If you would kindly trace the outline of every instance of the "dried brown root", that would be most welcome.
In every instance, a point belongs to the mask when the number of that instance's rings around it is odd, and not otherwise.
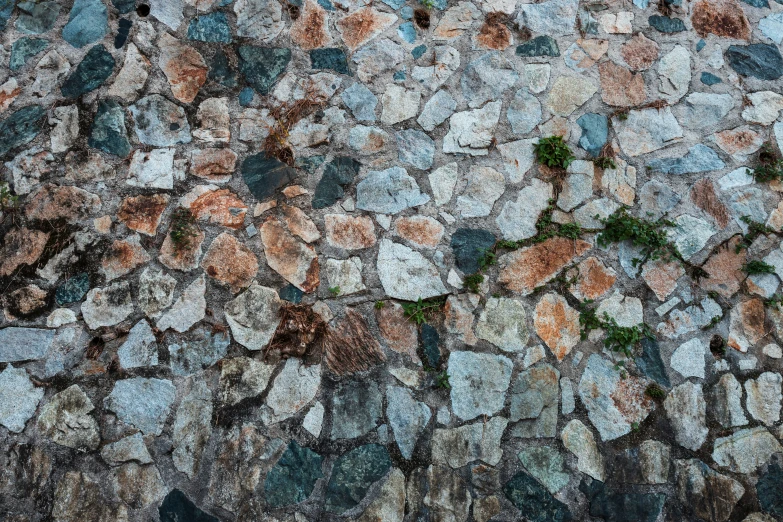
[[[316,90],[311,80],[305,87],[305,93],[303,97],[292,102],[287,102],[270,109],[270,116],[275,122],[269,129],[268,135],[264,141],[263,149],[268,157],[274,157],[290,166],[294,166],[294,156],[288,141],[290,129],[302,119],[308,116],[324,105],[326,101]]]
[[[324,338],[328,330],[328,326],[321,316],[313,310],[311,305],[286,305],[279,310],[280,321],[269,344],[264,351],[264,358],[268,359],[273,354],[283,358],[294,357],[306,359],[320,359],[323,352]]]
[[[371,333],[364,318],[353,310],[347,310],[345,316],[336,329],[330,329],[325,339],[325,361],[328,368],[337,375],[342,375],[367,370],[385,361],[385,356],[380,346]]]

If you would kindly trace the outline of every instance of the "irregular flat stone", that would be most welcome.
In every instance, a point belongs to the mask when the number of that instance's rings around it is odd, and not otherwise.
[[[777,47],[769,44],[758,43],[745,46],[731,45],[725,53],[729,65],[740,75],[753,77],[762,80],[775,80],[783,76],[783,59]]]
[[[477,353],[465,351],[456,351],[451,353],[448,364],[448,373],[450,377],[452,409],[457,416],[463,420],[470,420],[482,415],[491,416],[502,408],[507,390],[510,383],[512,364],[508,358],[485,353]]]
[[[531,438],[556,437],[557,430],[559,382],[560,374],[555,368],[548,364],[542,363],[519,373],[511,388],[510,413],[509,419],[516,423],[512,429],[513,437]]]
[[[488,155],[488,148],[492,142],[493,135],[500,116],[501,106],[500,100],[485,104],[482,108],[453,114],[449,120],[449,131],[443,140],[443,153],[464,153],[476,156]]]
[[[279,35],[285,26],[285,22],[282,18],[282,8],[278,0],[237,0],[234,4],[234,11],[237,17],[237,36],[253,38],[260,40],[264,43],[269,43]]]
[[[522,352],[529,339],[529,332],[527,328],[527,315],[522,301],[513,299],[492,297],[487,300],[485,307],[476,325],[476,337],[487,340],[502,350],[508,352]]]
[[[520,512],[522,516],[533,522],[566,522],[571,520],[571,514],[567,506],[550,494],[545,487],[541,485],[532,477],[526,473],[520,472],[513,476],[503,487],[503,491],[506,497]]]
[[[267,157],[265,153],[261,153],[255,155],[249,156],[244,160],[241,167],[243,178],[250,191],[260,202],[270,198],[279,189],[295,180],[297,175],[295,170],[277,159]],[[316,188],[316,197],[319,197],[319,192]]]
[[[427,170],[432,166],[435,150],[435,142],[426,134],[420,131],[413,129],[400,130],[396,135],[399,161],[411,165],[420,170]]]
[[[772,426],[780,420],[781,401],[783,401],[783,390],[782,392],[783,378],[779,373],[771,372],[764,372],[755,379],[748,379],[745,383],[744,387],[747,395],[746,404],[748,411],[753,418],[761,422],[767,426]]]
[[[380,121],[390,126],[414,117],[418,114],[421,97],[421,93],[407,90],[397,85],[392,84],[387,86],[381,100],[383,108]]]
[[[747,425],[748,421],[741,404],[742,394],[742,388],[738,380],[730,373],[725,373],[713,387],[710,393],[710,401],[711,411],[719,423],[726,428]]]
[[[157,341],[151,328],[146,320],[142,319],[131,328],[126,339],[118,349],[117,353],[121,367],[125,369],[140,367],[154,366],[158,364],[158,356]]]
[[[512,127],[513,134],[522,135],[529,133],[538,125],[541,120],[541,106],[539,101],[526,89],[521,89],[516,92],[507,112],[507,117]]]
[[[483,257],[485,252],[494,246],[496,238],[491,232],[481,229],[477,229],[459,228],[452,234],[451,247],[454,253],[456,267],[466,274],[472,274],[479,270],[479,260]]]
[[[205,316],[206,302],[204,295],[206,290],[206,279],[203,274],[192,282],[182,293],[169,310],[164,313],[157,321],[156,325],[159,330],[164,331],[170,328],[180,332],[184,332],[188,330]]]
[[[664,406],[673,429],[676,441],[683,447],[696,451],[702,446],[708,436],[708,429],[706,425],[706,403],[703,396],[701,385],[687,381],[672,389],[667,396],[664,402]]]
[[[568,116],[588,101],[597,91],[597,87],[590,81],[582,77],[570,76],[559,76],[555,81],[549,93],[546,104],[547,108],[556,115],[565,117]]]
[[[158,509],[161,522],[176,522],[180,520],[190,520],[194,522],[218,522],[219,518],[210,515],[196,506],[183,492],[175,488],[169,493],[166,496]]]
[[[30,105],[17,110],[0,123],[0,156],[4,156],[10,151],[33,140],[41,132],[43,125],[46,111],[43,107],[36,105]]]
[[[227,285],[234,294],[249,286],[257,274],[259,266],[257,257],[250,249],[232,235],[224,231],[212,241],[201,263],[202,267],[209,276],[220,283]]]
[[[108,11],[105,5],[99,0],[76,0],[70,10],[68,23],[63,27],[62,34],[62,38],[74,47],[81,48],[99,40],[105,35],[108,30]]]
[[[215,12],[193,18],[188,26],[187,35],[188,39],[198,41],[213,43],[232,43],[231,29],[224,13],[220,12]]]
[[[507,419],[500,417],[493,417],[487,421],[474,423],[451,429],[435,429],[432,438],[432,456],[433,464],[443,466],[447,465],[454,469],[460,468],[471,462],[480,460],[492,466],[498,465],[502,457],[501,438],[508,423]]]
[[[677,175],[723,169],[725,165],[718,155],[713,149],[701,144],[697,144],[690,148],[687,154],[681,158],[665,158],[652,160],[649,164],[650,167],[657,171],[667,174],[673,174]]]
[[[323,458],[310,449],[299,445],[296,441],[292,440],[281,457],[272,468],[266,478],[264,485],[265,498],[268,505],[273,509],[302,502],[310,496],[315,487],[317,480],[323,477],[321,468]]]
[[[327,511],[340,514],[358,505],[366,495],[370,487],[388,472],[391,467],[391,461],[387,450],[379,444],[367,444],[351,450],[336,459],[330,480],[326,488],[325,499],[325,507]]]
[[[377,265],[379,278],[387,295],[394,298],[410,301],[415,301],[420,298],[425,299],[447,293],[436,267],[421,254],[401,244],[385,239],[380,242]]]
[[[260,235],[268,265],[285,279],[304,292],[311,292],[318,287],[320,280],[318,259],[314,248],[299,241],[275,219],[271,218],[260,227]]]
[[[460,82],[463,94],[467,101],[470,108],[480,107],[489,101],[497,100],[508,89],[514,85],[519,78],[519,74],[515,70],[512,63],[496,50],[485,54],[467,64],[463,72]]]
[[[152,379],[138,377],[120,380],[115,383],[111,393],[105,399],[106,408],[116,413],[118,419],[139,429],[144,434],[160,435],[162,431],[175,397],[175,388],[170,380]]]
[[[683,214],[674,220],[676,226],[668,231],[669,238],[674,241],[674,243],[680,253],[685,259],[689,259],[702,249],[716,232],[715,228],[706,221],[696,217],[687,214]]]
[[[236,358],[225,359],[220,370],[220,390],[223,401],[228,405],[232,406],[241,402],[242,400],[258,396],[266,389],[275,367],[247,357],[234,357]]]
[[[141,464],[148,464],[153,462],[152,458],[145,444],[144,439],[139,431],[134,434],[123,438],[115,442],[107,444],[101,448],[101,457],[108,463],[112,465],[117,465],[126,462],[135,461]]]
[[[337,23],[337,27],[341,34],[344,42],[351,51],[354,51],[379,35],[394,24],[397,20],[397,16],[392,14],[381,12],[370,7],[364,7],[340,19]]]
[[[536,306],[534,320],[536,333],[560,362],[567,356],[580,340],[580,330],[579,313],[569,306],[564,297],[554,293],[544,295]]]
[[[472,166],[466,175],[467,184],[461,195],[457,197],[456,208],[462,218],[489,216],[495,203],[505,190],[505,180],[503,175],[490,167]]]
[[[85,450],[95,450],[100,442],[99,427],[95,419],[89,415],[94,409],[92,402],[77,384],[72,386],[54,395],[42,409],[37,422],[37,428],[39,432],[59,445],[71,448]]]
[[[115,61],[111,54],[107,51],[103,45],[96,45],[90,49],[71,75],[65,80],[61,86],[61,92],[64,97],[69,98],[77,98],[100,87],[112,73],[115,65]]]
[[[737,431],[728,436],[717,438],[714,443],[712,458],[718,465],[736,473],[747,474],[755,472],[759,467],[767,463],[773,454],[783,451],[783,447],[766,428],[761,426]]]
[[[238,50],[239,59],[239,69],[251,86],[262,96],[268,95],[271,89],[286,69],[291,58],[291,49],[250,46],[240,46]],[[275,0],[267,0],[273,3],[279,5]]]
[[[0,424],[13,433],[22,433],[28,420],[34,416],[38,405],[45,393],[43,388],[35,388],[26,371],[21,368],[14,368],[10,363],[0,375]],[[7,329],[0,331],[0,337],[6,337],[0,343],[2,347],[13,348],[8,342],[8,335],[2,335]],[[8,362],[9,356],[2,357],[3,362]]]
[[[577,467],[579,471],[588,475],[597,480],[601,481],[605,480],[605,469],[603,457],[599,451],[592,433],[582,422],[577,419],[573,419],[566,424],[561,433],[561,438],[565,447],[577,457]]]
[[[746,40],[750,38],[751,28],[743,10],[737,0],[701,0],[693,6],[691,14],[691,21],[694,29],[700,36],[705,37],[711,33],[719,36]]]
[[[570,480],[569,474],[564,472],[564,459],[561,453],[553,448],[543,446],[525,448],[517,454],[520,461],[529,473],[543,484],[551,494],[555,494],[566,486]]]
[[[621,148],[628,156],[636,156],[654,151],[667,146],[683,137],[683,132],[678,122],[672,114],[670,108],[666,107],[662,109],[651,109],[632,110],[628,112],[627,120],[621,121],[614,118],[613,122]]]
[[[172,432],[172,441],[174,448],[172,454],[172,459],[176,469],[192,478],[197,474],[201,466],[202,454],[211,436],[212,420],[212,394],[206,382],[202,380],[193,381],[189,391],[182,400],[177,410]]]
[[[135,104],[130,106],[129,110],[134,118],[134,132],[141,143],[158,147],[169,147],[181,143],[189,143],[191,139],[190,127],[183,109],[157,93],[140,99]]]
[[[266,404],[270,410],[264,414],[265,422],[272,423],[279,422],[290,417],[303,408],[315,397],[321,382],[321,365],[315,365],[305,366],[299,359],[291,358],[285,362],[282,370],[277,376],[267,396]]]
[[[560,52],[556,40],[549,36],[544,35],[536,37],[525,43],[516,47],[516,55],[524,57],[542,57],[546,56],[553,57],[560,57]]]
[[[362,83],[356,82],[342,92],[341,97],[343,101],[351,110],[357,121],[362,121],[375,122],[375,111],[378,101],[377,97]],[[312,2],[307,2],[307,5],[312,4]]]
[[[745,490],[741,483],[727,476],[719,474],[697,459],[676,460],[677,492],[678,497],[683,504],[699,518],[709,519],[724,522],[728,520],[734,507],[743,495]]]
[[[545,34],[555,36],[574,34],[578,4],[575,0],[550,0],[537,4],[522,4],[515,22],[521,27],[524,26],[534,33]]]
[[[575,257],[583,253],[590,248],[589,244],[580,240],[575,241],[562,238],[551,238],[544,242],[528,247],[522,248],[501,256],[498,260],[500,271],[497,281],[513,292],[528,296],[537,287],[550,280]]]
[[[411,459],[417,441],[421,436],[431,417],[430,408],[424,403],[415,400],[410,391],[404,388],[395,386],[387,386],[386,392],[387,402],[387,417],[396,441],[402,455],[406,459]]]
[[[364,179],[358,183],[356,188],[357,200],[357,207],[361,209],[380,213],[395,214],[407,208],[418,206],[428,202],[431,197],[421,192],[414,178],[408,175],[405,169],[398,167],[393,167],[382,171],[370,171]]]
[[[230,340],[228,333],[222,332],[211,333],[205,330],[197,330],[198,334],[196,338],[192,340],[180,341],[180,344],[169,344],[169,360],[172,372],[179,376],[186,376],[198,373],[225,358]]]
[[[457,102],[449,92],[445,90],[439,90],[425,103],[424,107],[418,117],[417,121],[421,127],[430,132],[447,119],[455,112],[457,106]]]

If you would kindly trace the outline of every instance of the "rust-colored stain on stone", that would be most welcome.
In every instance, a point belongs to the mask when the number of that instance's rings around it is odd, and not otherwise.
[[[641,74],[635,74],[623,67],[610,61],[606,61],[599,65],[599,70],[602,90],[601,94],[603,101],[609,105],[620,107],[630,107],[640,105],[645,102],[646,98],[644,78]]]
[[[282,204],[281,207],[286,225],[291,233],[299,237],[308,243],[315,241],[320,239],[321,235],[316,226],[303,210],[297,207]]]
[[[677,288],[677,280],[686,273],[680,262],[676,260],[665,261],[661,259],[648,261],[644,266],[642,270],[642,276],[648,286],[655,294],[659,301],[663,301]]]
[[[724,37],[749,40],[751,32],[750,25],[740,4],[735,0],[701,0],[692,7],[691,21],[694,28],[700,36],[705,37],[709,34],[713,34]]]
[[[229,233],[223,232],[213,240],[201,264],[208,275],[214,279],[229,286],[232,292],[236,293],[250,285],[258,271],[259,265],[256,255],[242,243]]]
[[[646,379],[633,376],[628,376],[619,380],[613,392],[610,396],[616,408],[630,424],[639,423],[645,419],[655,407],[654,401],[644,393],[649,383]]]
[[[734,349],[744,353],[752,346],[764,337],[767,333],[764,327],[766,316],[765,306],[763,300],[758,298],[753,298],[737,305],[731,312],[730,330],[727,345]]]
[[[511,32],[503,22],[505,17],[502,13],[489,13],[484,23],[476,36],[476,41],[480,47],[488,49],[503,50],[507,48],[511,43]]]
[[[593,300],[602,296],[613,286],[617,279],[615,271],[605,266],[598,258],[592,256],[583,260],[577,267],[577,282],[571,289],[571,293],[580,300]]]
[[[535,310],[534,325],[537,334],[550,349],[559,361],[563,360],[580,340],[580,333],[579,312],[569,306],[565,298],[556,294],[547,294],[538,303]]]
[[[737,253],[736,246],[739,241],[737,237],[721,248],[705,262],[702,268],[709,276],[700,279],[700,286],[707,292],[716,292],[727,299],[740,290],[740,286],[745,277],[742,267],[746,262],[746,250],[742,249]]]
[[[728,208],[719,200],[712,181],[708,179],[702,179],[694,184],[690,193],[690,197],[693,203],[699,208],[715,219],[715,221],[721,228],[725,228],[729,224],[730,216]]]
[[[73,186],[58,186],[51,184],[45,184],[28,200],[25,210],[27,218],[35,220],[54,221],[58,219],[64,219],[71,223],[87,217],[101,208],[101,201],[98,196]]]
[[[269,218],[261,227],[259,231],[268,265],[285,279],[304,292],[312,292],[317,288],[320,282],[320,270],[317,257],[314,248],[299,241],[274,218]]]
[[[729,154],[747,155],[756,152],[763,144],[763,139],[760,134],[754,131],[749,126],[744,126],[733,129],[730,129],[719,132],[714,135],[716,144],[725,152]]]
[[[194,200],[189,207],[194,216],[198,219],[208,219],[210,222],[219,224],[229,228],[237,229],[243,227],[247,207],[242,200],[228,189],[220,189],[213,191],[204,193]]]
[[[158,260],[165,266],[171,269],[183,271],[189,271],[197,268],[202,254],[201,246],[206,236],[203,231],[194,227],[191,231],[195,234],[189,237],[187,243],[177,245],[172,241],[170,233],[167,234],[162,245]]]
[[[126,240],[117,240],[113,242],[111,246],[104,255],[102,262],[102,268],[108,280],[115,279],[129,273],[137,267],[150,261],[152,259],[138,242],[138,236],[134,236]]]
[[[389,347],[396,352],[409,355],[413,361],[419,360],[415,350],[418,345],[418,335],[416,327],[414,323],[404,316],[403,309],[399,304],[392,302],[386,302],[384,308],[376,309],[375,313],[380,332]]]
[[[395,223],[395,231],[401,237],[420,247],[433,248],[437,246],[441,239],[444,233],[444,227],[435,219],[423,216],[414,216],[399,218]]]
[[[329,214],[324,217],[325,222],[327,242],[331,245],[349,250],[362,249],[372,247],[376,242],[376,236],[374,230],[374,225],[372,219],[366,216],[353,217],[345,215],[335,214]]]
[[[575,257],[585,252],[590,248],[590,244],[581,240],[573,240],[559,237],[550,239],[542,243],[512,252],[500,258],[501,267],[498,279],[499,283],[505,285],[507,289],[527,296],[538,286],[550,280]]]
[[[10,308],[11,313],[21,315],[28,315],[40,310],[46,306],[47,292],[36,285],[28,285],[11,292],[6,299],[6,306]]]
[[[140,196],[127,198],[122,202],[118,211],[117,216],[129,229],[151,236],[155,235],[163,213],[169,201],[169,196],[164,194],[155,194],[150,196]]]
[[[302,50],[310,50],[325,46],[331,42],[331,38],[328,31],[327,18],[327,13],[322,7],[312,0],[306,0],[302,13],[292,26],[290,32],[292,42],[299,46]]]
[[[380,12],[369,7],[365,7],[341,19],[337,24],[341,32],[343,40],[349,49],[354,50],[364,44],[387,28],[396,21],[397,16]]]
[[[190,171],[192,175],[218,183],[226,182],[230,180],[236,167],[237,154],[230,149],[226,148],[209,148],[195,151],[191,154]]]
[[[647,38],[641,33],[637,33],[626,43],[621,48],[621,53],[624,60],[631,69],[639,71],[647,69],[658,59],[659,51],[659,47],[656,42]]]
[[[23,265],[32,265],[37,261],[43,252],[49,238],[49,233],[38,230],[32,230],[25,227],[20,228],[13,228],[6,234],[2,250],[0,250],[0,276],[6,276],[10,275],[18,268]]]
[[[208,68],[202,56],[195,48],[182,44],[176,39],[167,33],[163,33],[158,41],[161,48],[161,54],[159,60],[159,65],[169,81],[173,96],[178,100],[184,103],[189,103],[194,100],[200,88],[206,81]]]
[[[457,335],[460,340],[466,344],[471,345],[475,345],[478,340],[473,331],[473,325],[475,318],[473,312],[479,299],[471,300],[476,294],[463,294],[459,296],[455,295],[449,295],[443,308],[444,316],[444,327],[447,332]]]

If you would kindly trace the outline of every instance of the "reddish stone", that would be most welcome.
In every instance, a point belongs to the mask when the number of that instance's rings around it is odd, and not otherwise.
[[[371,218],[366,216],[352,217],[347,215],[337,214],[329,214],[324,216],[327,241],[330,245],[348,250],[362,249],[372,247],[376,242],[376,236],[374,230],[374,225]]]
[[[121,204],[117,216],[130,229],[150,236],[154,236],[159,225],[161,217],[167,206],[169,201],[169,196],[164,194],[156,194],[149,196],[139,196],[126,198]]]
[[[748,126],[743,126],[733,129],[726,130],[716,133],[714,136],[716,144],[727,154],[745,156],[753,153],[759,150],[764,142],[760,134],[754,131]]]
[[[455,334],[463,343],[470,345],[475,345],[478,341],[473,331],[473,325],[475,318],[473,313],[478,303],[478,297],[473,294],[463,294],[458,296],[454,295],[449,296],[443,309],[444,315],[444,327],[447,332],[451,334]]]
[[[227,232],[223,232],[213,240],[201,264],[206,273],[214,279],[229,286],[232,293],[236,293],[251,284],[258,270],[259,266],[256,255],[236,238]]]
[[[666,261],[659,259],[646,262],[642,270],[642,276],[648,286],[655,294],[660,301],[664,301],[677,287],[677,280],[686,273],[680,262],[676,260]]]
[[[322,7],[312,0],[307,0],[298,19],[292,25],[290,32],[292,42],[304,50],[310,50],[325,46],[331,42],[331,38],[328,29],[327,13]]]
[[[260,227],[260,235],[263,245],[268,265],[285,279],[304,292],[312,292],[320,285],[320,271],[317,255],[313,247],[299,241],[274,218],[270,218]]]
[[[229,228],[238,229],[244,225],[244,219],[248,208],[240,198],[227,189],[219,189],[214,186],[197,186],[182,199],[182,205],[189,209],[197,219],[209,221]]]
[[[202,254],[201,246],[205,238],[204,232],[194,226],[190,229],[192,234],[184,243],[180,242],[176,245],[171,239],[171,230],[166,236],[162,245],[158,260],[165,266],[169,268],[186,272],[197,268]]]
[[[624,107],[629,107],[641,105],[645,102],[646,98],[644,78],[641,74],[634,74],[627,69],[610,61],[606,61],[599,65],[599,70],[601,82],[601,95],[604,102],[611,106]]]
[[[218,183],[228,182],[231,178],[236,166],[237,154],[230,149],[226,148],[219,149],[215,148],[196,150],[191,153],[190,172],[194,176]]]
[[[600,260],[595,257],[588,257],[578,264],[577,269],[573,275],[577,275],[577,283],[571,286],[570,291],[578,300],[594,300],[604,295],[614,284],[616,280],[616,274],[614,270],[605,266]]]
[[[409,355],[414,361],[419,359],[416,352],[418,344],[418,337],[416,325],[408,318],[404,316],[402,307],[398,304],[393,302],[387,301],[383,308],[377,309],[375,313],[380,332],[389,347],[396,352]]]
[[[42,309],[46,306],[47,292],[35,285],[28,285],[11,292],[6,299],[6,306],[9,307],[11,314],[16,315],[29,315]]]
[[[51,184],[45,184],[29,199],[25,208],[25,213],[28,219],[48,221],[63,219],[70,223],[74,223],[100,210],[101,206],[101,199],[96,195],[73,186],[59,186]]]
[[[282,204],[280,207],[283,213],[285,222],[290,232],[304,240],[305,242],[310,243],[319,239],[321,235],[316,226],[306,213],[297,207]]]
[[[499,50],[505,50],[511,43],[512,37],[511,32],[503,22],[504,15],[501,13],[489,13],[485,22],[480,29],[476,37],[476,42],[480,48]]]
[[[307,194],[309,193],[305,188],[300,185],[292,185],[286,187],[282,189],[282,193],[288,198],[292,198]]]
[[[638,33],[622,46],[621,51],[624,60],[629,67],[634,70],[646,70],[658,59],[659,51],[659,47],[656,42],[647,38],[642,33]]]
[[[629,424],[638,424],[645,420],[650,413],[655,407],[654,401],[646,394],[646,390],[650,383],[648,380],[634,376],[628,376],[619,380],[610,397],[614,405]]]
[[[104,255],[102,262],[102,269],[106,277],[107,282],[127,274],[136,268],[152,260],[140,243],[138,235],[134,235],[124,240],[116,240]]]
[[[716,292],[728,299],[740,290],[741,284],[745,277],[742,267],[746,262],[746,250],[742,249],[737,253],[736,246],[739,241],[738,237],[734,238],[723,248],[709,258],[701,268],[709,275],[700,279],[699,284],[707,292]]]
[[[751,347],[767,335],[764,325],[765,323],[765,307],[762,299],[754,298],[740,303],[731,310],[729,335],[727,345],[741,352],[745,353]]]
[[[18,86],[16,79],[12,78],[0,86],[0,112],[4,112],[13,102],[22,91],[22,88]]]
[[[530,294],[535,288],[554,278],[558,272],[576,257],[590,249],[590,244],[581,240],[574,240],[557,237],[533,246],[517,250],[503,256],[499,259],[500,269],[498,282],[506,286],[508,290],[526,295]]]
[[[736,0],[700,0],[692,8],[691,20],[693,27],[700,36],[705,37],[710,33],[719,36],[731,38],[749,40],[751,32],[751,28],[742,8]]]
[[[20,228],[13,228],[6,234],[3,247],[0,251],[0,276],[9,276],[19,267],[23,265],[32,265],[37,261],[43,252],[49,238],[49,233],[37,230],[33,230],[24,227]]]
[[[395,232],[401,237],[420,247],[431,248],[435,248],[440,241],[444,233],[444,227],[436,220],[432,218],[424,216],[400,217],[395,223]]]
[[[691,199],[695,205],[709,215],[713,217],[720,228],[724,228],[728,225],[730,217],[729,209],[719,200],[712,181],[706,178],[695,183],[692,188],[690,194]]]
[[[343,40],[348,48],[353,51],[366,43],[373,38],[380,34],[394,23],[397,18],[396,16],[378,11],[370,7],[364,7],[341,19],[336,23],[342,35]]]
[[[579,312],[569,306],[564,297],[554,293],[543,296],[535,308],[534,325],[537,334],[549,348],[559,361],[563,360],[580,340],[580,333]]]
[[[159,66],[168,79],[174,97],[181,102],[190,103],[194,100],[200,88],[206,82],[208,68],[203,58],[195,48],[183,44],[178,40],[167,33],[163,32],[158,40],[158,46],[160,50]]]

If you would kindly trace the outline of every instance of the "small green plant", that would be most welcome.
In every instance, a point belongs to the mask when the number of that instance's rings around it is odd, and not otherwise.
[[[640,423],[638,422],[632,422],[631,425],[631,430],[634,432],[636,432],[640,430]]]
[[[381,300],[379,300],[374,303],[374,307],[376,310],[380,310],[384,308],[385,304],[385,302]]]
[[[654,338],[653,332],[649,326],[643,323],[630,327],[619,326],[614,318],[610,317],[605,311],[602,318],[599,318],[595,310],[586,306],[587,302],[581,306],[580,314],[581,336],[582,340],[587,339],[590,331],[597,329],[603,329],[605,333],[604,347],[613,351],[622,353],[628,356],[632,356],[632,348],[645,338]]]
[[[418,325],[426,322],[426,314],[438,309],[442,306],[444,301],[440,299],[429,300],[425,301],[420,298],[414,302],[401,303],[405,316]]]
[[[567,168],[575,158],[567,145],[561,136],[551,136],[549,137],[541,138],[538,143],[534,145],[534,149],[538,162],[549,167]]]
[[[776,232],[771,228],[762,223],[754,221],[749,215],[740,216],[740,220],[747,225],[748,232],[742,236],[742,237],[735,247],[735,253],[739,253],[743,249],[747,250],[758,237],[762,235],[772,234]]]
[[[436,387],[442,389],[450,390],[451,388],[449,380],[450,377],[445,370],[436,376]]]
[[[18,195],[12,195],[9,188],[9,184],[6,182],[2,182],[0,185],[0,211],[6,211],[11,210],[17,208],[18,204]]]
[[[484,250],[481,257],[478,260],[479,270],[483,270],[488,267],[496,264],[496,254],[493,248],[489,248]]]
[[[484,281],[484,277],[481,273],[477,272],[473,274],[466,276],[463,281],[464,286],[472,293],[479,293],[481,283]]]
[[[328,290],[333,297],[335,297],[339,296],[341,290],[339,286],[335,286],[333,287],[329,287]]]
[[[781,179],[783,178],[783,160],[777,156],[771,144],[767,142],[762,147],[759,153],[757,166],[752,169],[746,169],[748,174],[752,176],[756,182],[768,182]]]
[[[560,224],[553,221],[552,216],[555,209],[555,199],[549,199],[547,208],[540,215],[535,225],[537,230],[536,235],[529,241],[533,243],[540,243],[545,241],[554,237],[565,237],[571,239],[577,239],[581,236],[582,232],[581,226],[577,223],[572,223]],[[517,247],[522,245],[518,243]]]
[[[617,120],[624,121],[628,120],[629,112],[628,110],[621,110],[616,113]]]
[[[613,158],[606,156],[600,156],[593,159],[592,161],[594,164],[596,166],[603,169],[616,169],[617,166]]]
[[[198,237],[198,229],[195,223],[195,217],[189,209],[182,207],[178,207],[172,214],[171,226],[169,236],[176,251],[180,252],[190,247],[192,238]]]
[[[431,9],[435,7],[435,1],[433,0],[419,0],[420,4],[427,8],[427,9]]]
[[[652,382],[645,390],[645,395],[655,400],[660,400],[666,398],[666,392],[658,383]]]
[[[722,316],[713,316],[709,323],[703,327],[702,326],[702,330],[707,330],[712,328],[719,324],[722,318]]]
[[[622,207],[605,219],[600,219],[605,228],[597,237],[597,244],[602,247],[615,243],[630,240],[637,247],[641,247],[644,259],[633,259],[634,266],[647,258],[655,259],[662,258],[668,259],[674,257],[681,260],[681,256],[674,245],[669,241],[665,227],[672,227],[676,224],[670,220],[660,219],[654,222],[629,215],[627,207]]]
[[[749,275],[760,274],[775,273],[775,267],[763,261],[757,260],[752,260],[747,263],[743,265],[742,270]]]

